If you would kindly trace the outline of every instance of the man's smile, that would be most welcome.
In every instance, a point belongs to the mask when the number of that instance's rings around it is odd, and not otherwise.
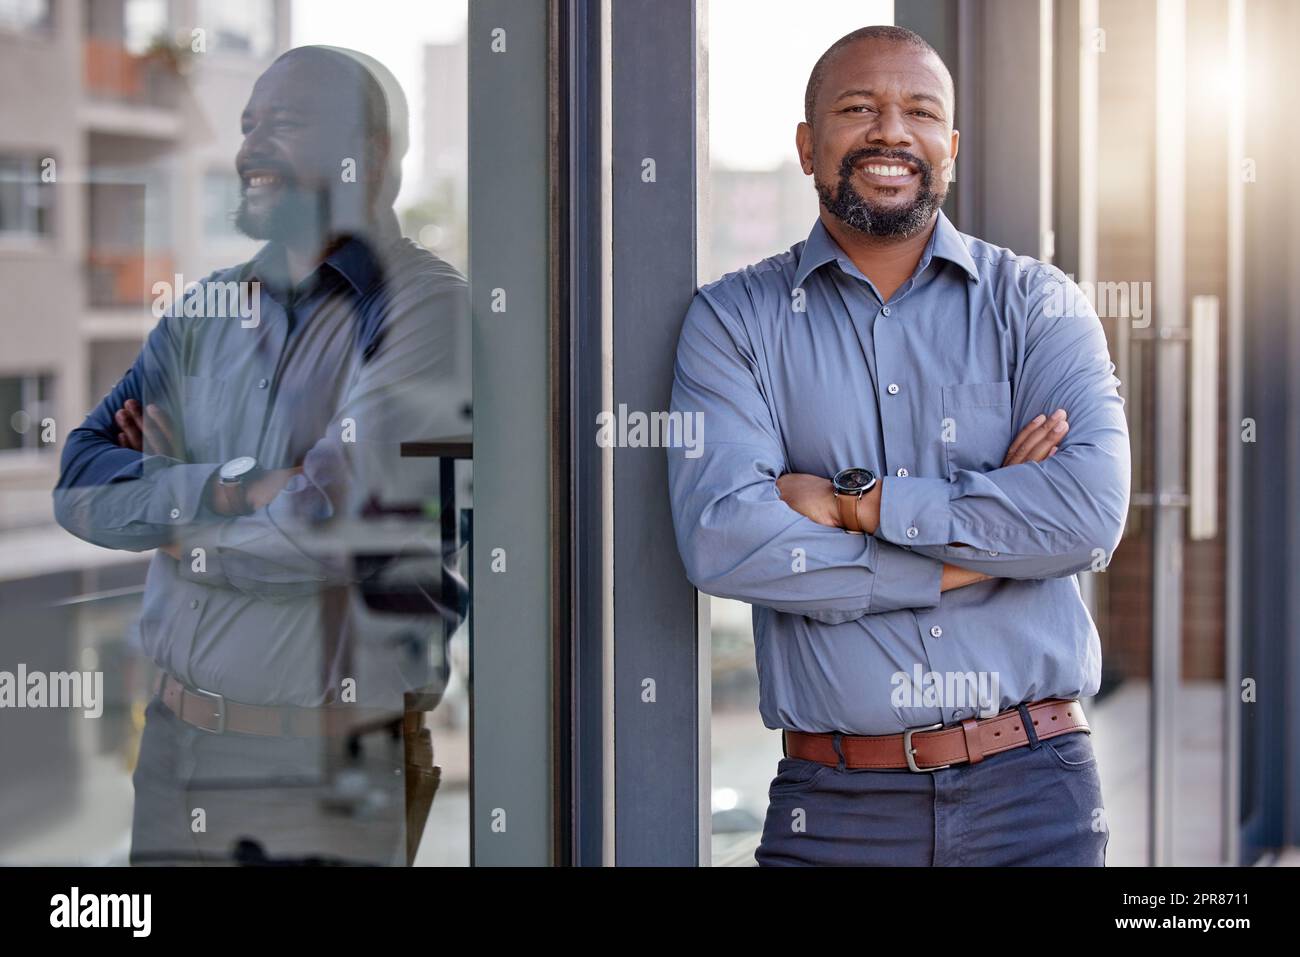
[[[251,168],[242,173],[241,180],[244,196],[252,198],[256,198],[268,195],[280,189],[285,184],[285,178],[278,171],[262,168]]]
[[[877,186],[897,187],[915,183],[919,178],[919,172],[912,164],[901,160],[871,159],[857,164],[855,172],[867,183]]]

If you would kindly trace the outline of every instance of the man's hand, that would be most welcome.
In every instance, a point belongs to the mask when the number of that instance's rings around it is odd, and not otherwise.
[[[778,477],[777,484],[782,500],[794,510],[819,524],[842,529],[838,502],[829,479],[805,473],[788,473]],[[1051,416],[1039,415],[1024,427],[1014,439],[1004,458],[1003,467],[1028,462],[1041,462],[1054,455],[1068,428],[1067,412],[1059,408]],[[857,505],[859,524],[869,533],[873,533],[878,524],[882,484],[879,480],[870,491],[862,495]],[[942,570],[940,591],[945,591],[995,577],[945,563]],[[963,543],[949,543],[958,547]]]
[[[256,510],[268,505],[293,477],[303,472],[302,467],[295,467],[264,472],[247,485],[247,501],[250,508]]]
[[[1068,431],[1067,411],[1059,408],[1051,416],[1039,415],[1029,422],[1014,439],[1003,460],[1002,467],[1029,462],[1041,462],[1054,455],[1060,442]],[[952,546],[965,546],[962,542],[951,542]],[[983,580],[992,576],[981,575],[976,580]]]
[[[128,399],[115,415],[115,421],[120,431],[117,440],[120,446],[151,455],[162,455],[174,458],[180,458],[180,447],[170,419],[160,407],[154,404],[142,407],[137,399]]]
[[[293,477],[303,471],[301,467],[265,471],[244,485],[222,485],[215,476],[210,482],[207,494],[208,503],[212,510],[223,516],[235,516],[247,514],[268,505]]]
[[[820,524],[838,528],[843,528],[839,502],[829,479],[804,473],[788,473],[778,478],[777,483],[782,500],[794,510]],[[873,533],[879,520],[879,509],[881,486],[879,480],[872,489],[860,496],[856,505],[859,525],[868,533]]]
[[[1063,409],[1057,409],[1051,416],[1039,415],[1024,427],[1012,442],[1002,463],[1003,467],[1028,462],[1041,462],[1055,454],[1057,447],[1068,431],[1067,412]]]
[[[778,478],[777,483],[781,498],[792,509],[819,524],[835,527],[842,527],[839,514],[839,508],[830,479],[804,473],[787,473]]]
[[[271,501],[293,477],[303,471],[301,466],[264,472],[245,486],[221,484],[214,476],[210,481],[206,495],[210,507],[219,514],[231,517],[244,514],[263,507]],[[177,560],[181,560],[182,546],[180,542],[174,541],[165,545],[159,546],[158,550]]]

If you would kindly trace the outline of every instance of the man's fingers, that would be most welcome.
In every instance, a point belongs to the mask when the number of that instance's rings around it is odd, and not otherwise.
[[[1013,441],[1006,454],[1004,465],[1014,464],[1019,460],[1016,456],[1033,433],[1037,432],[1046,419],[1046,415],[1039,415],[1030,421],[1018,434]]]
[[[1022,452],[1022,461],[1033,462],[1040,462],[1049,457],[1051,452],[1060,442],[1068,431],[1069,426],[1067,421],[1063,419],[1056,423],[1039,438],[1031,442]]]
[[[149,436],[155,452],[172,456],[176,447],[170,422],[164,411],[156,405],[150,404],[146,409],[147,421],[146,436]]]
[[[115,421],[118,426],[127,446],[137,451],[142,451],[142,435],[137,421],[125,407],[115,414]]]
[[[1038,448],[1040,454],[1045,455],[1047,448],[1059,441],[1063,432],[1054,431],[1059,424],[1067,421],[1065,409],[1058,409],[1051,416],[1039,415],[1026,425],[1016,437],[1008,451],[1003,463],[1004,467],[1031,460],[1030,451]],[[1046,440],[1046,447],[1042,446]]]

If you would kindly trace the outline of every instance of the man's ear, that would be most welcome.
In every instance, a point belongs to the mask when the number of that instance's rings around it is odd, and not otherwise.
[[[388,174],[388,167],[391,145],[388,136],[376,135],[369,138],[367,144],[368,158],[371,165],[370,175],[373,188],[377,190],[382,186]]]
[[[801,167],[805,175],[810,175],[813,171],[812,157],[813,145],[812,127],[805,121],[800,121],[796,128],[796,148]]]

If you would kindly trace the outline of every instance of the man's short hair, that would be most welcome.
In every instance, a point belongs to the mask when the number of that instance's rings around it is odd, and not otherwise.
[[[831,61],[836,53],[843,48],[861,41],[878,40],[904,44],[933,55],[942,67],[949,101],[950,120],[955,104],[955,92],[951,75],[937,51],[920,35],[906,28],[888,25],[873,25],[856,30],[840,38],[827,49],[816,62],[810,74],[805,94],[805,121],[811,126],[813,122],[815,101]]]

